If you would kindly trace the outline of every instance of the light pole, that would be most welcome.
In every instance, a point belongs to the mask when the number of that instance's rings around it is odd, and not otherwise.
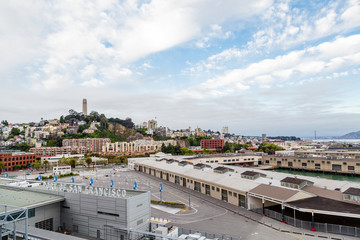
[[[191,208],[191,189],[190,191],[191,186],[189,183],[189,208]]]

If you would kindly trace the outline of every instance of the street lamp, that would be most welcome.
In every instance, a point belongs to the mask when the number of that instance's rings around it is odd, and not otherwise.
[[[191,190],[190,187],[191,189],[191,184],[189,184],[189,208],[191,208]]]

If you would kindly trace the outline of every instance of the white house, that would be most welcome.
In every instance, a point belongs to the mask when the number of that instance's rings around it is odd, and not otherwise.
[[[53,174],[56,175],[67,174],[71,173],[71,166],[69,165],[63,164],[59,164],[61,165],[55,166],[53,168]]]

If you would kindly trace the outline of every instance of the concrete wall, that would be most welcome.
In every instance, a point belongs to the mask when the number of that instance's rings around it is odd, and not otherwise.
[[[62,206],[61,217],[61,223],[68,231],[74,231],[74,226],[77,226],[79,233],[97,238],[98,231],[100,231],[100,238],[104,239],[104,225],[116,225],[122,227],[145,230],[148,225],[150,217],[150,197],[149,193],[145,193],[126,199],[119,198],[88,195],[84,194],[68,193],[64,193],[65,199],[66,199]]]
[[[51,230],[57,230],[60,225],[61,227],[60,217],[61,219],[60,210],[60,202],[56,203],[55,203],[35,208],[35,216],[30,218],[29,219],[29,226],[35,227],[35,223],[43,221],[49,219],[53,218],[53,229]]]

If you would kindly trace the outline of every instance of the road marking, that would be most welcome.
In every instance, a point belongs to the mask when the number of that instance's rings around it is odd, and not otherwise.
[[[287,234],[293,237],[294,237],[299,240],[305,240],[305,239],[299,236],[293,234],[287,233],[285,234]]]
[[[157,198],[158,199],[159,199],[161,198],[157,196],[154,194],[150,194],[153,196]]]
[[[188,201],[188,199],[186,199],[169,191],[167,192],[177,197],[186,201]],[[191,202],[191,204],[197,207],[199,207],[199,205],[198,205],[193,202]]]

